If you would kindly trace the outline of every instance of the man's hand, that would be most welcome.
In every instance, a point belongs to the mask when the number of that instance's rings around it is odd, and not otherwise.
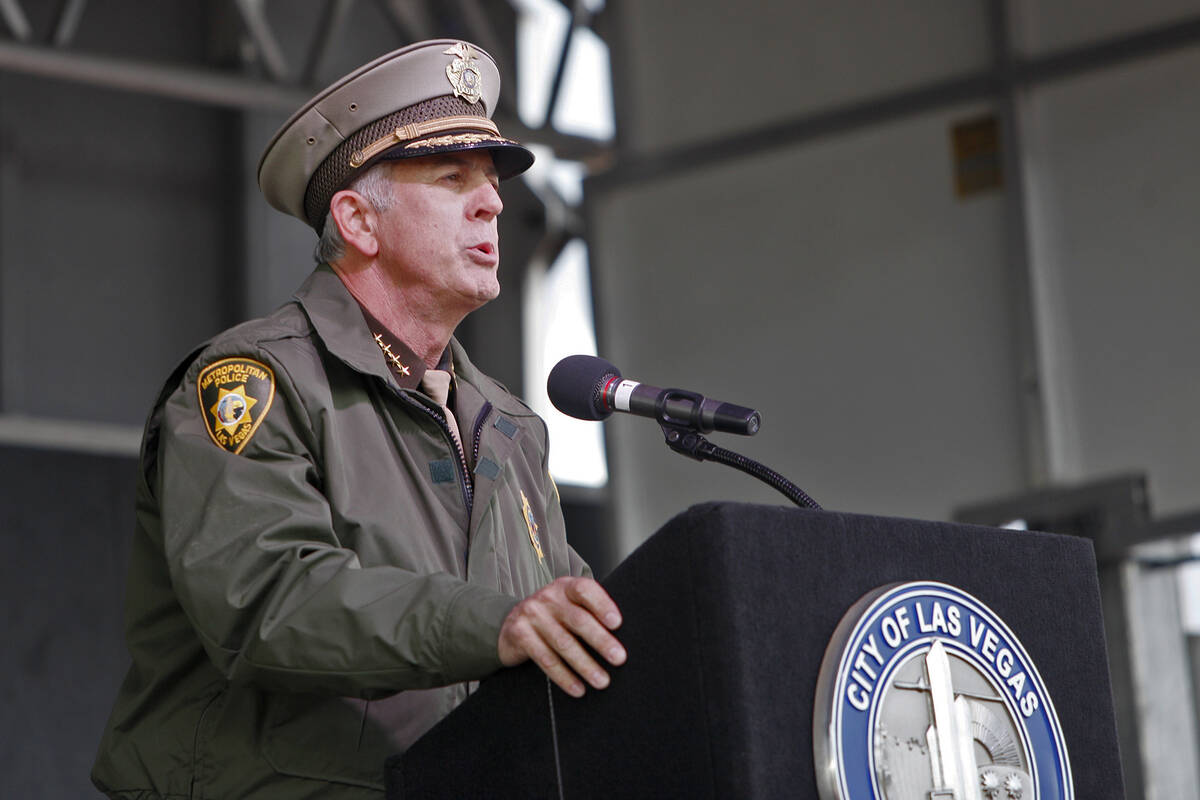
[[[498,642],[500,660],[506,666],[514,666],[531,658],[561,688],[570,695],[580,697],[586,692],[581,677],[596,689],[606,688],[610,677],[581,644],[581,640],[615,666],[625,663],[626,651],[610,632],[621,625],[621,616],[616,604],[595,580],[579,577],[563,577],[546,586],[514,607],[503,623]]]

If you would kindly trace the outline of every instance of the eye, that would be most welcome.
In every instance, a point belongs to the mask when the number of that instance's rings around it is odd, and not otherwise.
[[[452,171],[443,174],[440,179],[441,181],[453,184],[459,184],[464,180],[462,173],[459,171]]]

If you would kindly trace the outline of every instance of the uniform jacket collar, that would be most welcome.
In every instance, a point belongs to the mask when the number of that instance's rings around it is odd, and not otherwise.
[[[321,263],[295,293],[295,298],[306,313],[317,334],[329,351],[354,369],[390,381],[390,370],[380,349],[373,339],[358,304],[338,277],[328,265]]]
[[[305,312],[319,337],[330,352],[356,370],[409,389],[408,382],[399,384],[378,344],[374,340],[361,308],[331,267],[321,263],[295,293],[295,298]],[[496,398],[486,385],[489,381],[474,366],[457,340],[451,338],[450,347],[455,380],[469,384],[478,391],[498,401],[497,405],[510,413],[528,413],[514,398]],[[412,371],[419,381],[418,369]],[[419,372],[423,373],[424,365],[420,363]]]
[[[363,306],[358,304],[373,340],[380,349],[389,365],[393,378],[401,388],[416,389],[420,384],[427,370],[424,361]],[[449,370],[451,360],[448,347],[443,354],[438,369]]]

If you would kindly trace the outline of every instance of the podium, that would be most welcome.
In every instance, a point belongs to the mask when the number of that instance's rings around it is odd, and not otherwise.
[[[610,670],[611,686],[575,699],[552,687],[532,663],[501,672],[486,680],[466,702],[386,766],[389,798],[560,797],[817,798],[813,713],[823,655],[843,615],[869,591],[897,582],[936,581],[964,590],[996,613],[1026,648],[1054,704],[1072,767],[1075,798],[1124,798],[1092,543],[1080,538],[965,525],[729,503],[695,506],[673,519],[614,570],[603,584],[623,611],[624,623],[617,633],[629,653],[626,665]]]

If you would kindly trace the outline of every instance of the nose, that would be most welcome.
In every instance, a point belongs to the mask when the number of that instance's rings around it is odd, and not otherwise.
[[[471,216],[485,221],[489,221],[501,213],[503,206],[497,187],[489,180],[484,180],[474,193]]]

